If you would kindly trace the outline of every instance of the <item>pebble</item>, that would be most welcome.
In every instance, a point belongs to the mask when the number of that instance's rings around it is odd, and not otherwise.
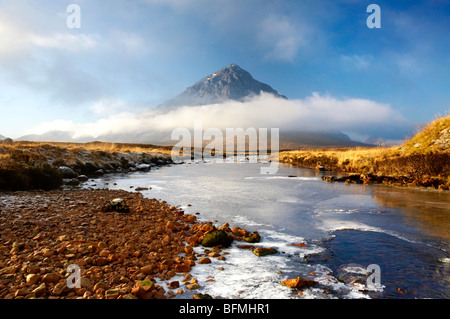
[[[211,230],[211,223],[199,222],[195,215],[187,214],[163,201],[144,198],[140,193],[117,190],[57,190],[45,192],[38,191],[14,193],[7,195],[0,193],[0,201],[6,205],[1,206],[0,222],[2,226],[0,250],[5,253],[0,254],[0,299],[7,298],[79,298],[90,299],[97,298],[116,299],[173,297],[176,293],[168,294],[154,278],[169,280],[176,275],[185,274],[182,281],[189,290],[200,288],[200,284],[188,273],[196,264],[211,263],[211,258],[221,258],[227,253],[214,248],[210,252],[208,257],[204,254],[197,259],[194,248],[200,244],[205,232]],[[100,212],[103,205],[114,198],[121,198],[129,205],[130,213]],[[81,288],[69,288],[66,281],[71,274],[66,268],[72,264],[79,265],[81,273]],[[153,282],[144,293],[135,286],[142,282]],[[179,280],[168,282],[169,289],[177,289],[181,285]],[[176,294],[184,293],[183,289],[178,289]],[[20,227],[16,221],[20,218]],[[39,212],[40,207],[46,209]]]

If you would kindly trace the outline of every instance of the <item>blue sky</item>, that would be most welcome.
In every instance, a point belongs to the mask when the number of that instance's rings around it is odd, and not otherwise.
[[[366,129],[355,127],[347,133],[366,138],[402,139],[412,125],[433,120],[438,113],[444,115],[450,108],[450,3],[443,0],[426,1],[346,0],[313,1],[253,0],[242,1],[232,0],[146,0],[124,1],[75,0],[61,1],[0,0],[0,134],[15,138],[27,133],[67,127],[97,127],[117,115],[145,111],[172,97],[205,76],[234,62],[249,72],[257,79],[268,84],[300,105],[330,102],[343,103],[338,112],[355,121],[364,121],[352,111],[344,112],[348,101],[362,101],[368,122]],[[366,24],[368,4],[377,3],[381,9],[381,29],[369,29]],[[81,29],[67,28],[67,6],[74,3],[81,7]],[[333,104],[327,105],[323,112],[333,112]],[[335,127],[343,131],[347,127]]]

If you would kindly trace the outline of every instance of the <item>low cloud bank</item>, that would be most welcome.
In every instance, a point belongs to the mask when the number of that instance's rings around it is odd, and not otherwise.
[[[185,128],[192,129],[195,121],[201,120],[203,129],[210,128],[280,128],[280,131],[314,131],[318,132],[335,131],[340,131],[362,139],[402,139],[410,126],[406,119],[389,105],[365,99],[351,98],[340,98],[314,93],[305,99],[289,100],[277,98],[270,94],[261,94],[243,102],[235,101],[229,101],[224,103],[198,106],[185,106],[166,112],[156,109],[112,113],[118,103],[123,106],[124,101],[111,101],[111,114],[106,114],[107,105],[102,105],[103,118],[92,122],[82,123],[76,123],[70,120],[59,120],[42,123],[29,130],[28,134],[41,134],[51,131],[64,131],[71,132],[73,138],[115,136],[136,136],[153,132],[169,132],[176,128]],[[169,133],[166,139],[170,139]]]

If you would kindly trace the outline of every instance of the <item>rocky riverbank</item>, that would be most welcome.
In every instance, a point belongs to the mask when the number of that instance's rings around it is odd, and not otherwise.
[[[65,185],[75,186],[91,177],[109,173],[124,173],[138,171],[148,171],[153,167],[171,164],[170,151],[166,148],[149,145],[120,144],[100,143],[72,144],[50,143],[17,142],[12,144],[0,144],[0,190],[11,191],[40,189],[47,190],[56,189]]]
[[[227,253],[224,246],[214,241],[206,243],[205,234],[224,233],[227,244],[236,239],[240,240],[249,233],[241,229],[231,229],[226,225],[217,229],[210,223],[199,223],[194,215],[186,214],[181,210],[163,201],[145,198],[138,192],[134,193],[117,190],[55,190],[51,191],[0,193],[0,222],[1,226],[0,241],[0,299],[58,298],[111,299],[159,299],[170,298],[190,290],[194,291],[202,285],[189,273],[191,268],[203,263],[221,263]],[[212,246],[197,254],[193,248],[202,244]],[[79,266],[81,276],[75,277],[72,271]],[[70,289],[70,282],[78,284]],[[172,280],[181,276],[183,280]]]

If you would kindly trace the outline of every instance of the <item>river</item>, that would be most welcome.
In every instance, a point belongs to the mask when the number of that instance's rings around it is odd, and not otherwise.
[[[203,163],[174,165],[143,172],[106,175],[101,178],[88,180],[84,187],[132,190],[138,187],[152,188],[141,192],[144,196],[164,200],[173,205],[178,205],[187,213],[196,214],[200,220],[213,221],[217,227],[228,221],[231,227],[238,226],[250,231],[258,231],[263,239],[256,246],[277,248],[278,254],[258,258],[250,251],[237,248],[239,241],[233,244],[225,261],[213,260],[212,264],[198,265],[190,272],[203,284],[199,292],[223,298],[450,298],[450,275],[449,250],[450,242],[450,193],[430,190],[373,185],[330,183],[320,180],[320,176],[327,173],[280,164],[277,174],[260,175],[260,167],[266,163],[245,163],[229,164]],[[316,280],[319,284],[300,293],[295,290],[282,286],[279,281],[299,277]],[[368,265],[377,265],[380,271],[369,272]],[[304,243],[307,247],[292,246],[293,243]],[[367,275],[376,285],[368,285]],[[188,298],[187,293],[176,298]],[[197,252],[202,252],[202,247],[196,247]]]

